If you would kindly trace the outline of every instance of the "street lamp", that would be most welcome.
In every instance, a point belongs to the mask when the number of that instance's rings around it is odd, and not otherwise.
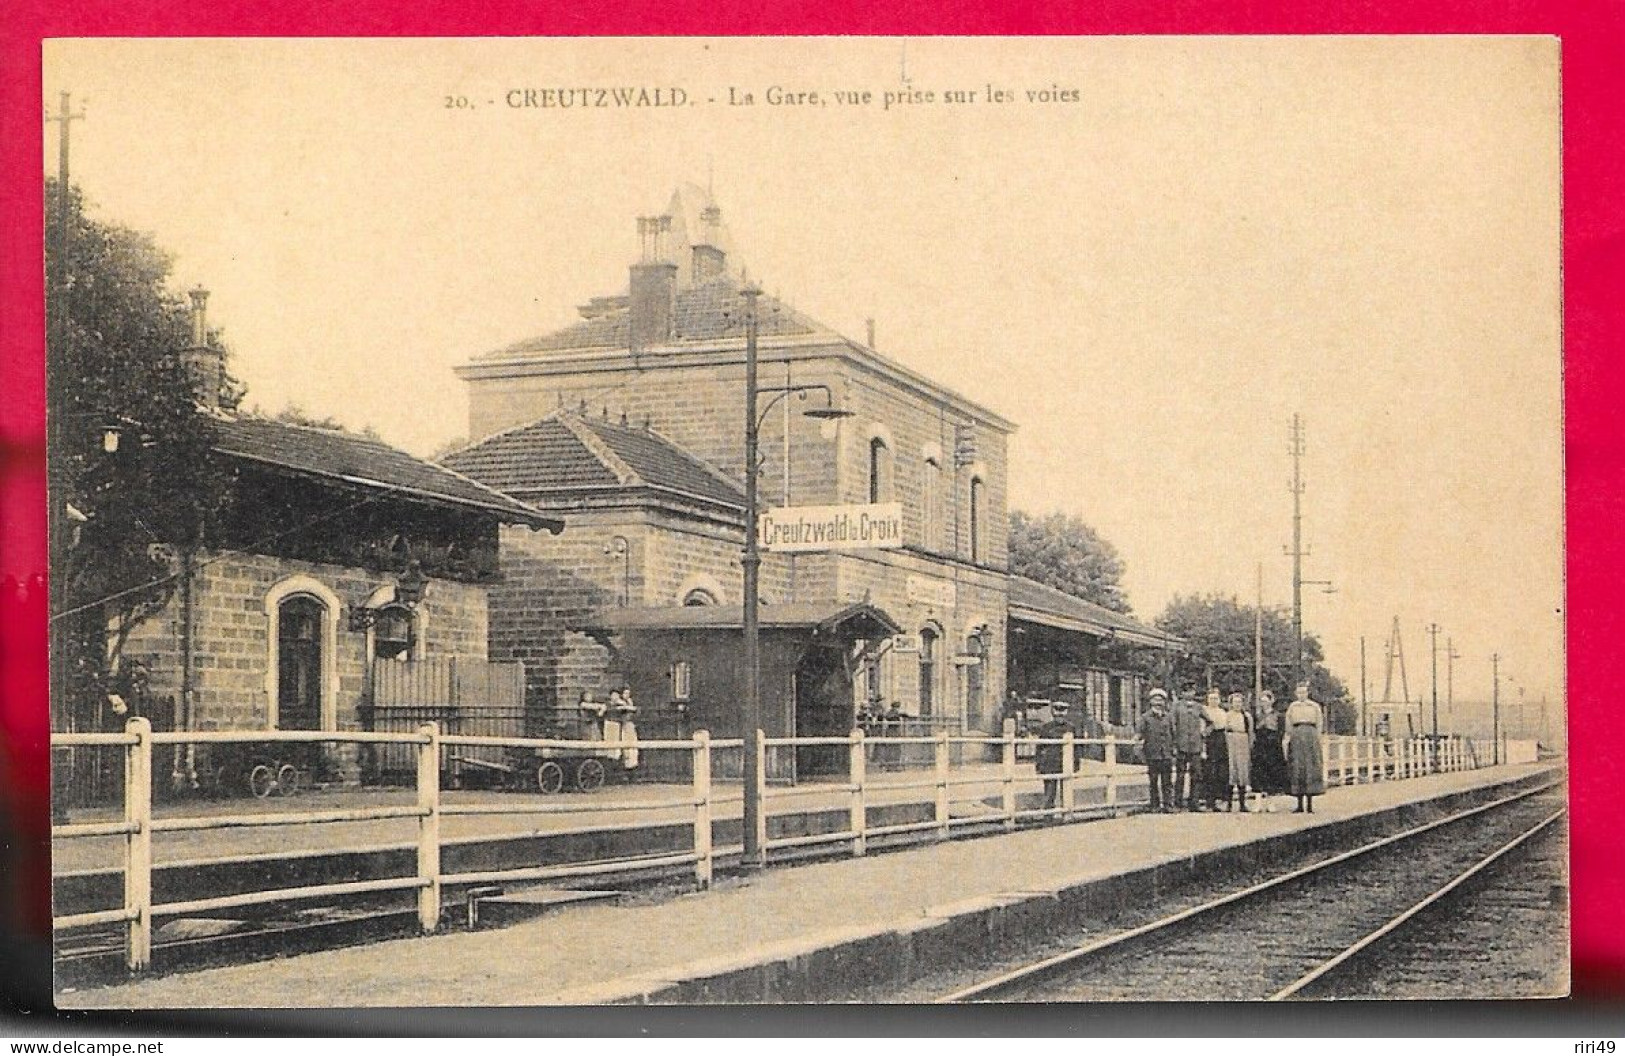
[[[746,675],[741,714],[743,745],[743,866],[749,870],[765,865],[759,832],[762,808],[757,743],[762,728],[760,690],[759,637],[759,584],[761,560],[757,526],[758,518],[759,433],[762,421],[778,401],[795,392],[803,401],[811,391],[823,391],[826,406],[805,412],[807,416],[825,421],[851,417],[853,413],[835,406],[832,390],[824,384],[794,385],[765,388],[758,387],[758,299],[762,291],[751,283],[740,291],[746,302],[745,411],[745,543],[742,557],[744,662]],[[776,394],[759,410],[758,395],[764,391]]]

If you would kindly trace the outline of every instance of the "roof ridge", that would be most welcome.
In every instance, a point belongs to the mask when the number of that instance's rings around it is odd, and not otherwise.
[[[727,485],[731,488],[742,491],[744,486],[741,481],[734,479],[724,471],[651,426],[645,427],[623,426],[609,422],[603,423],[615,428],[621,428],[630,433],[650,436],[678,452],[700,467],[718,481]]]
[[[567,411],[561,407],[539,417],[516,424],[466,443],[461,446],[443,454],[432,463],[438,465],[443,464],[443,460],[465,453],[496,439],[516,434],[539,425],[550,419],[559,418]]]
[[[587,423],[583,415],[560,414],[557,420],[615,475],[619,483],[624,486],[640,485],[648,483],[598,435]]]
[[[348,440],[353,440],[387,448],[412,458],[418,458],[378,437],[350,431],[347,427],[341,426],[333,428],[297,422],[287,421],[264,415],[238,413],[221,420],[241,422],[259,422],[284,428],[295,429]],[[428,464],[435,464],[422,459],[418,459]]]

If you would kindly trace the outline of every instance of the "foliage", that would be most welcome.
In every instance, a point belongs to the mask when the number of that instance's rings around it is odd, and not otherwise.
[[[1010,516],[1009,539],[1010,568],[1012,572],[1124,614],[1131,613],[1131,608],[1122,586],[1124,564],[1114,546],[1078,517],[1060,512],[1037,517],[1012,509]]]
[[[171,261],[147,235],[87,217],[77,188],[69,190],[67,254],[61,253],[61,198],[52,180],[47,183],[47,368],[52,549],[53,641],[59,672],[70,679],[99,678],[131,628],[163,608],[176,589],[176,554],[203,543],[207,526],[226,500],[230,475],[213,448],[213,419],[198,411],[184,352],[192,343],[189,311],[180,297],[166,290]],[[227,405],[241,392],[226,378]],[[110,648],[102,639],[110,624],[115,632]],[[116,448],[108,451],[108,430],[116,431]]]
[[[280,411],[268,416],[257,406],[252,410],[254,414],[280,423],[296,425],[344,433],[352,432],[333,416],[317,417],[308,413],[298,403],[288,403]],[[381,441],[382,437],[371,425],[363,427],[359,435],[371,439]]]
[[[1179,684],[1194,684],[1200,690],[1210,683],[1226,693],[1233,691],[1251,693],[1254,677],[1255,633],[1259,610],[1230,597],[1212,595],[1174,598],[1155,622],[1158,628],[1186,640],[1189,652],[1174,660],[1174,678]],[[1290,611],[1267,607],[1262,610],[1263,684],[1281,704],[1292,699],[1294,638]],[[1303,639],[1304,660],[1308,663],[1312,697],[1327,707],[1333,732],[1353,731],[1355,709],[1349,704],[1347,686],[1324,666],[1322,645],[1314,635],[1306,632]]]

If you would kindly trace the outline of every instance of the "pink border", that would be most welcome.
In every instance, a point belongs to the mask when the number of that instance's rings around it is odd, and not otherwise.
[[[1208,0],[1200,5],[1153,0],[1104,0],[1087,8],[1059,3],[1005,4],[828,0],[815,8],[720,1],[706,6],[635,0],[614,9],[492,0],[425,7],[388,0],[350,0],[341,6],[294,0],[176,5],[147,0],[106,3],[22,1],[9,4],[0,60],[0,286],[0,536],[14,566],[44,567],[41,246],[41,118],[40,41],[50,36],[377,36],[701,34],[1539,33],[1563,38],[1567,496],[1573,820],[1574,971],[1577,993],[1625,995],[1625,829],[1622,714],[1606,687],[1625,684],[1616,600],[1625,595],[1625,543],[1618,529],[1625,485],[1625,440],[1617,426],[1625,385],[1618,358],[1625,326],[1625,107],[1625,5],[1579,0],[1392,0],[1380,6],[1365,0]],[[25,885],[9,922],[41,938],[49,935],[48,874],[43,849],[48,829],[44,627],[0,626],[0,805],[22,839],[17,859],[4,865]]]

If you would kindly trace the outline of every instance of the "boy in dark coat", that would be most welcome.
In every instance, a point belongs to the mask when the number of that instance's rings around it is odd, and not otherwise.
[[[1158,812],[1173,812],[1173,795],[1171,776],[1174,752],[1174,724],[1172,716],[1166,710],[1167,691],[1157,688],[1151,690],[1149,696],[1149,710],[1139,719],[1138,732],[1147,769],[1150,810]]]

